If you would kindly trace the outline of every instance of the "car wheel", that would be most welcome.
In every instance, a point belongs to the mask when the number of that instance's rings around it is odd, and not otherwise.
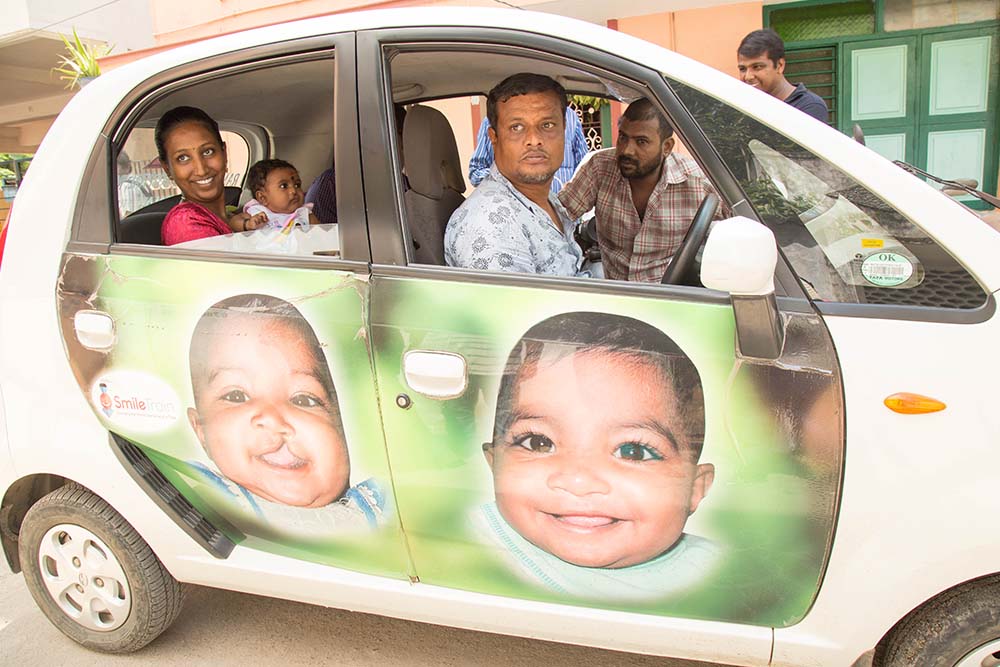
[[[27,585],[36,603],[51,622],[67,636],[87,648],[110,653],[122,653],[138,650],[160,635],[177,617],[183,601],[183,590],[131,525],[102,499],[83,487],[71,483],[43,497],[26,514],[19,533],[19,555]]]
[[[966,583],[940,595],[906,617],[881,642],[876,652],[874,664],[878,667],[1000,667],[1000,576],[991,576]]]

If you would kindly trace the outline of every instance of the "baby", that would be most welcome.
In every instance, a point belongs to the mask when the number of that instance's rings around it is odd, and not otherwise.
[[[335,388],[322,348],[311,326],[291,303],[271,296],[250,294],[228,298],[211,306],[196,323],[190,346],[190,367],[195,407],[188,410],[189,423],[215,468],[194,464],[213,485],[227,491],[236,501],[263,518],[281,517],[281,522],[297,521],[284,506],[299,508],[327,508],[336,515],[336,522],[376,525],[384,507],[381,493],[371,480],[349,489],[350,461]]]
[[[563,594],[604,599],[645,600],[661,598],[694,585],[713,567],[720,550],[707,539],[684,533],[685,522],[703,500],[714,479],[714,465],[699,461],[704,433],[704,407],[699,374],[690,359],[666,334],[637,320],[619,315],[579,312],[554,316],[530,328],[512,348],[498,393],[493,441],[482,446],[493,475],[496,502],[482,507],[476,521],[481,531],[500,547],[522,576]]]
[[[298,171],[288,162],[278,159],[259,160],[248,171],[247,186],[255,197],[244,205],[244,212],[254,220],[257,215],[262,214],[266,215],[266,223],[259,225],[280,229],[290,224],[306,225],[319,223],[311,211],[313,204],[305,204],[301,180]]]

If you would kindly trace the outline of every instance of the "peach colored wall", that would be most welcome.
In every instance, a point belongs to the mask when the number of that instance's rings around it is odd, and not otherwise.
[[[674,12],[674,50],[733,76],[737,76],[736,51],[740,42],[747,33],[762,27],[762,2],[749,2],[744,3]]]
[[[153,20],[153,32],[158,44],[174,43],[210,37],[242,30],[304,18],[366,9],[431,5],[496,6],[489,0],[150,0]]]
[[[617,18],[617,30],[667,48],[674,49],[674,19],[675,13],[667,12],[640,16]]]
[[[762,27],[762,2],[748,2],[718,6],[620,18],[614,22],[617,30],[678,52],[736,77],[736,50],[743,37],[751,31]]]

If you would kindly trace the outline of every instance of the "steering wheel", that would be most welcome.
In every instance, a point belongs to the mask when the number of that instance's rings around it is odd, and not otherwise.
[[[699,249],[707,236],[711,223],[720,203],[720,199],[715,193],[708,193],[700,204],[678,250],[669,263],[660,284],[689,285],[696,286],[700,284],[695,267],[696,256]]]

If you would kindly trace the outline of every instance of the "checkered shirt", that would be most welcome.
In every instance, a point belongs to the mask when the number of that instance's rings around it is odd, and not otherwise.
[[[598,239],[606,277],[610,279],[649,282],[660,282],[669,260],[678,249],[700,203],[707,193],[714,190],[695,162],[688,157],[672,153],[666,157],[661,176],[648,201],[644,218],[640,219],[633,201],[629,181],[621,175],[616,161],[615,148],[609,148],[594,154],[589,161],[582,165],[570,183],[561,190],[558,197],[571,216],[576,219],[594,207],[597,223]]]

